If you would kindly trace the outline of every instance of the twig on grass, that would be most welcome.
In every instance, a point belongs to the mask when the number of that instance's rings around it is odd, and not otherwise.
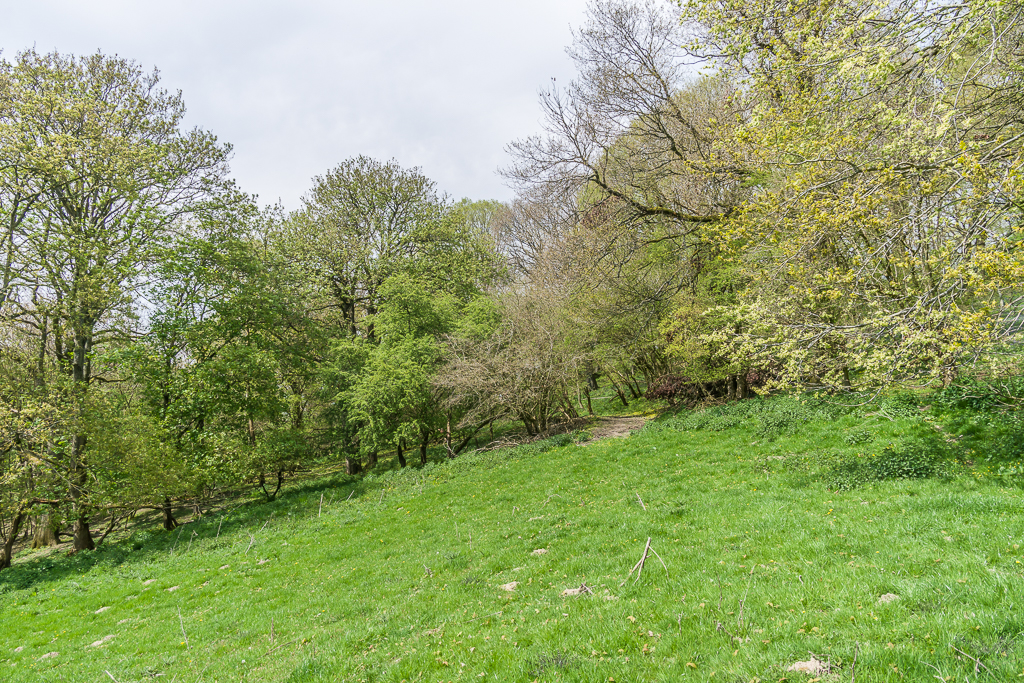
[[[230,514],[230,511],[229,511],[223,515],[218,525],[217,533],[215,538],[219,538],[219,536],[224,519]]]
[[[483,615],[466,620],[464,623],[467,623],[481,619],[494,616],[501,615],[503,611],[499,610],[499,611],[492,613]]]
[[[322,512],[324,494],[322,491],[319,504],[318,514],[318,518],[321,516]]]
[[[180,610],[180,607],[177,607],[177,611],[179,618],[179,622],[180,626],[185,642],[187,649],[190,650],[190,645],[188,637],[184,627],[183,620]]]
[[[300,640],[297,638],[287,642],[276,646],[267,651],[264,656],[266,656],[281,648],[297,642]]]
[[[979,673],[979,666],[983,668],[991,675],[991,672],[986,665],[985,665],[978,659],[970,655],[956,647],[952,645],[949,646],[959,653],[967,657],[975,662],[975,666],[974,669],[976,674]]]
[[[350,500],[351,498],[354,494],[355,490],[353,489],[350,493],[348,497],[347,496],[346,501]]]
[[[251,533],[246,530],[246,532],[250,537],[250,542],[244,554],[243,555],[245,556],[251,548],[255,541],[255,536]]]
[[[184,524],[182,524],[179,529],[179,533],[176,538],[176,539],[169,552],[169,555],[173,553],[176,547],[178,540],[180,540],[180,536],[183,531],[184,527]]]
[[[642,499],[638,493],[636,493],[636,495],[642,507],[646,513],[647,509]]]
[[[936,671],[938,673],[933,677],[944,682],[950,679],[942,676],[942,671],[935,666],[922,660],[921,663]]]
[[[851,683],[855,683],[856,667],[856,663],[859,647],[859,642],[855,642],[855,649],[851,669]]]
[[[643,553],[640,559],[627,575],[627,577],[620,583],[620,587],[625,584],[629,577],[636,570],[637,574],[634,580],[634,585],[640,578],[647,558],[651,552],[659,559],[666,571],[667,576],[669,576],[669,572],[666,565],[660,556],[651,546],[651,537],[648,537]]]
[[[104,672],[114,683],[118,683],[118,682],[110,672],[106,670],[104,670]]]

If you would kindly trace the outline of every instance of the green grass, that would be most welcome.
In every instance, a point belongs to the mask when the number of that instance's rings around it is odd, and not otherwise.
[[[25,558],[0,575],[0,679],[12,681],[432,681],[807,681],[813,677],[785,670],[814,653],[838,667],[826,680],[848,681],[856,654],[856,681],[1015,680],[1024,672],[1024,537],[1022,492],[1005,479],[977,475],[977,467],[946,468],[943,477],[858,482],[848,491],[829,490],[824,483],[839,464],[934,430],[924,410],[846,411],[780,398],[660,420],[629,439],[553,447],[568,438],[355,480],[341,476],[294,488],[273,503],[245,506],[222,519],[213,515],[174,532],[152,532],[76,557]],[[626,578],[649,538],[668,570],[652,554],[638,582]],[[587,583],[594,595],[563,598],[560,593]],[[519,582],[511,593],[498,586]],[[899,599],[878,604],[890,592]]]

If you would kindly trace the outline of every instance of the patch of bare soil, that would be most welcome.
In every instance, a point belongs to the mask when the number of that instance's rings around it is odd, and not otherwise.
[[[601,417],[596,419],[589,428],[593,436],[594,441],[607,438],[619,438],[628,437],[632,431],[636,431],[643,427],[645,420],[643,417],[632,417],[617,416],[613,417]]]

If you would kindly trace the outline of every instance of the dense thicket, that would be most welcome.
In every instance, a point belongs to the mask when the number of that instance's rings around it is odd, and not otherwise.
[[[448,200],[420,170],[358,156],[315,178],[300,210],[261,209],[226,178],[230,148],[205,131],[181,129],[184,104],[131,62],[98,54],[83,58],[27,51],[0,65],[0,218],[2,225],[0,376],[0,566],[8,564],[14,537],[28,528],[40,544],[71,528],[77,550],[94,547],[92,519],[109,524],[143,509],[160,510],[167,529],[184,506],[201,512],[226,492],[252,486],[273,499],[287,475],[321,461],[343,462],[353,474],[394,452],[403,468],[411,450],[426,464],[429,448],[453,458],[495,420],[518,421],[532,435],[590,410],[589,391],[607,382],[625,406],[645,393],[676,406],[798,386],[837,392],[902,384],[946,384],[967,373],[982,382],[1017,373],[1024,267],[1019,246],[1024,208],[1024,33],[1020,6],[996,3],[685,1],[676,6],[596,0],[569,51],[579,75],[568,87],[543,93],[546,134],[513,143],[507,175],[518,193],[509,203]]]

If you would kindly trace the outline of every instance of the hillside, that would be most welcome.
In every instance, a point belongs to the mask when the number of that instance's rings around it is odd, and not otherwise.
[[[1021,490],[960,457],[922,456],[913,445],[951,428],[928,407],[896,402],[857,410],[782,398],[747,401],[701,413],[656,419],[629,437],[591,441],[581,432],[513,448],[357,479],[340,475],[293,488],[272,503],[250,505],[192,522],[173,532],[140,533],[91,553],[22,559],[0,575],[0,678],[12,681],[292,681],[801,681],[1015,680],[1024,665],[1024,624],[1018,599],[1024,590]],[[817,658],[817,673],[787,671],[792,665]],[[632,573],[650,539],[650,551],[640,575]]]

